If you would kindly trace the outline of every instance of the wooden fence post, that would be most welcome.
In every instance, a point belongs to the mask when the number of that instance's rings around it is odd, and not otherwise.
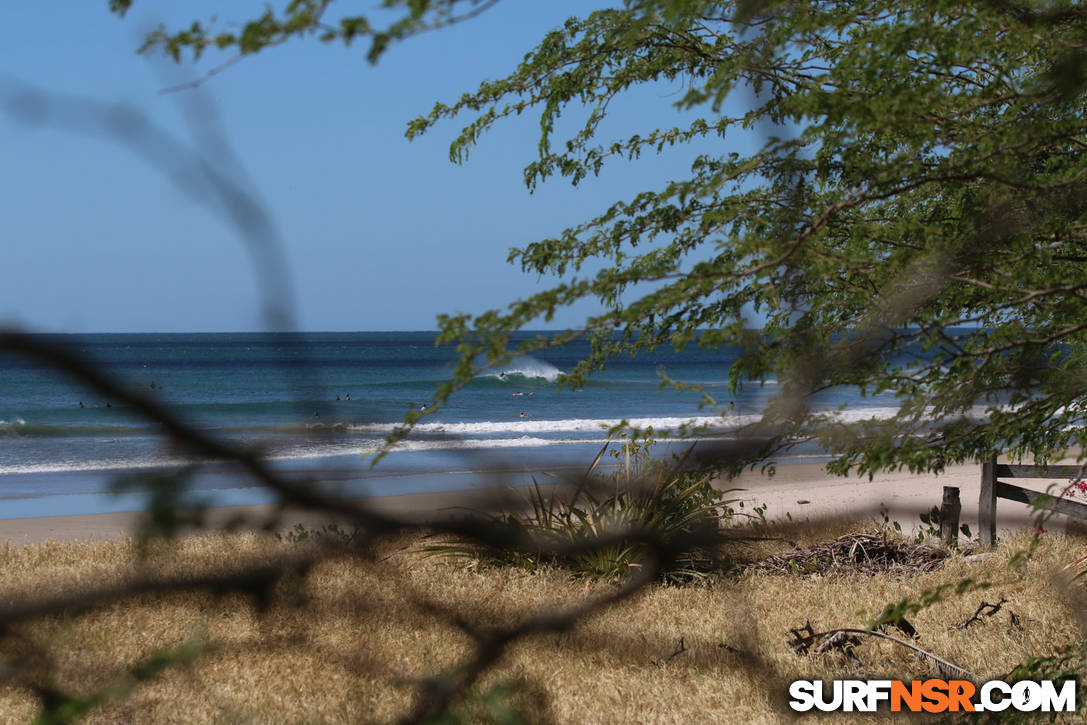
[[[979,505],[979,534],[981,546],[987,548],[994,546],[996,539],[996,455],[982,462],[981,483]]]
[[[961,509],[960,492],[959,487],[944,486],[943,491],[943,498],[940,513],[940,534],[943,544],[950,548],[957,546],[957,542]]]

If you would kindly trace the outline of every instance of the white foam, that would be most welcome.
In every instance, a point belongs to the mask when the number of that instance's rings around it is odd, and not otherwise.
[[[886,407],[873,407],[869,408],[856,408],[839,411],[829,411],[822,413],[825,419],[846,423],[854,423],[867,421],[886,420],[893,418],[900,412],[900,408]],[[1015,409],[1010,406],[986,406],[977,405],[960,414],[972,419],[984,420],[992,409],[1009,411]],[[959,416],[943,417],[935,416],[933,407],[927,407],[924,411],[922,417],[932,423],[950,420]]]
[[[478,436],[490,434],[550,434],[599,432],[618,426],[623,418],[547,419],[526,418],[517,420],[464,423],[419,423],[414,426],[413,432],[422,435]],[[722,416],[665,417],[625,418],[629,427],[644,429],[652,427],[657,432],[675,431],[682,427],[693,428],[704,428],[710,431],[726,432],[762,421],[762,414],[743,414],[733,413]],[[888,420],[901,412],[898,407],[869,407],[823,412],[825,419],[845,423],[855,423],[870,420]],[[383,423],[379,424],[351,424],[345,427],[347,431],[389,436],[395,429],[404,427],[402,423]],[[969,417],[984,418],[986,411],[979,407],[968,412]],[[930,415],[932,422],[937,422],[936,418]],[[925,414],[931,414],[930,408]]]
[[[552,420],[528,418],[519,420],[466,423],[422,423],[415,426],[412,433],[422,436],[448,436],[443,438],[408,438],[397,443],[392,450],[398,452],[541,447],[584,444],[600,445],[607,441],[603,433],[623,422],[617,418],[597,418]],[[345,425],[343,430],[375,436],[368,439],[348,439],[280,449],[265,456],[265,460],[294,460],[346,455],[371,455],[379,449],[384,438],[403,425],[394,423]],[[701,429],[711,437],[700,435],[698,440],[728,440],[712,436],[725,434],[738,428],[759,422],[761,415],[732,414],[721,416],[626,418],[628,426],[641,429],[654,428],[658,442],[681,441],[669,435],[683,427]],[[155,456],[118,460],[100,459],[0,466],[0,474],[60,472],[172,467],[199,463],[196,459],[174,456]],[[874,407],[826,412],[826,419],[848,423],[891,418],[900,411],[897,407]],[[972,417],[984,417],[986,410],[979,407],[969,412]],[[0,421],[0,425],[25,425],[25,421],[17,418],[14,422]],[[563,435],[592,433],[599,435],[568,438]]]
[[[427,441],[423,440],[404,440],[397,443],[392,450],[398,452],[405,452],[439,450],[463,450],[538,447],[557,445],[586,444],[603,444],[608,439],[549,439],[527,436],[516,438],[492,439],[452,439]],[[376,448],[369,452],[376,452]]]
[[[565,419],[555,420],[527,418],[507,421],[488,421],[469,423],[420,423],[413,427],[413,433],[425,435],[439,435],[462,436],[493,434],[520,434],[547,433],[554,434],[603,432],[618,425],[624,420],[619,418],[595,419]],[[751,415],[734,415],[726,417],[715,416],[683,417],[634,418],[625,419],[629,426],[642,429],[651,427],[657,430],[673,430],[685,425],[689,427],[700,426],[721,430],[731,430],[757,421],[760,417]],[[383,423],[379,424],[360,424],[347,426],[347,430],[354,432],[388,435],[404,424]]]
[[[392,448],[392,452],[406,452],[450,450],[503,449],[514,448],[586,445],[600,446],[606,443],[615,443],[614,439],[604,437],[598,438],[542,438],[523,436],[519,438],[493,439],[448,439],[428,441],[410,440],[400,441]],[[700,436],[696,439],[673,437],[654,438],[656,443],[673,443],[690,444],[694,442],[728,442],[730,438],[722,436]],[[377,453],[378,447],[365,452],[367,454]]]
[[[29,464],[22,464],[0,467],[0,475],[11,474],[38,473],[56,473],[90,471],[106,471],[110,470],[123,471],[147,468],[176,467],[198,463],[196,459],[176,457],[163,457],[161,458],[143,458],[118,460],[102,459],[65,462],[57,461],[45,463]]]
[[[216,463],[222,461],[169,456],[119,460],[102,459],[70,462],[54,462],[5,466],[0,466],[0,474],[51,473],[102,471],[125,471],[141,469],[169,468],[206,463]],[[517,438],[495,439],[467,439],[411,440],[401,441],[393,448],[392,452],[407,452],[500,449],[585,444],[602,445],[607,439],[548,439],[526,436]],[[379,451],[383,441],[370,439],[361,441],[344,441],[337,444],[282,449],[263,456],[263,460],[270,461],[301,460],[341,456],[371,456]]]
[[[526,418],[517,420],[464,423],[418,423],[412,430],[414,434],[460,436],[552,434],[601,432],[618,426],[624,419],[612,418],[561,419],[557,420]],[[730,414],[723,416],[666,417],[629,418],[625,419],[629,427],[643,429],[650,428],[663,433],[683,428],[702,428],[712,432],[725,432],[758,423],[763,417],[757,414]],[[873,407],[824,412],[826,419],[846,423],[854,423],[870,420],[887,420],[898,414],[901,409],[893,407]],[[353,424],[346,426],[347,431],[387,436],[404,425],[397,423]],[[984,417],[984,410],[979,409],[968,412],[971,417]]]
[[[900,408],[882,407],[875,407],[871,408],[857,408],[839,411],[828,411],[821,414],[828,419],[844,423],[853,423],[871,420],[884,420],[892,418],[899,413]]]

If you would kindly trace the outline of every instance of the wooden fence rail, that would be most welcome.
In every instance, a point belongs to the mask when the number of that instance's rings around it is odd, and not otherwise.
[[[1077,502],[1030,489],[999,479],[1008,478],[1055,480],[1071,481],[1080,475],[1081,466],[1075,465],[1028,466],[997,464],[995,456],[983,462],[979,506],[979,532],[981,546],[992,547],[996,539],[996,504],[999,497],[1037,506],[1039,508],[1081,519],[1087,520],[1087,504]]]

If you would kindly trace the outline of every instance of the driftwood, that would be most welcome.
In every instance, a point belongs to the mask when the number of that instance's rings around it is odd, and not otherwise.
[[[931,571],[940,567],[949,554],[942,549],[913,543],[894,537],[889,537],[883,530],[845,535],[811,547],[773,556],[749,566],[749,569],[766,573],[805,576],[828,575],[842,576],[860,574],[872,576],[879,574],[903,575]]]
[[[918,633],[911,623],[903,616],[899,616],[897,620],[887,622],[885,626],[892,626],[898,629],[911,638],[915,638],[918,637]],[[880,629],[882,630],[884,625],[881,625]]]
[[[821,654],[833,650],[840,651],[848,659],[853,663],[859,665],[861,663],[855,652],[855,647],[861,643],[861,639],[844,631],[837,631],[824,639],[822,643],[815,647],[813,654]]]
[[[650,660],[650,664],[657,666],[661,666],[669,662],[678,655],[687,651],[685,644],[684,637],[681,637],[676,649],[666,658],[659,660]]]
[[[812,627],[809,620],[803,626],[789,629],[794,639],[789,642],[790,645],[797,654],[807,654],[812,643],[817,636]]]
[[[995,615],[1007,601],[1003,596],[997,603],[993,604],[983,601],[979,605],[973,615],[960,624],[955,627],[955,629],[966,629],[972,624],[981,620],[982,617],[991,617]]]
[[[789,643],[796,654],[819,654],[834,649],[842,650],[852,661],[859,661],[852,650],[860,641],[860,637],[868,636],[884,639],[911,650],[932,664],[940,674],[946,678],[965,679],[976,683],[982,681],[978,675],[944,659],[912,643],[876,630],[849,628],[842,628],[815,633],[809,621],[804,626],[789,630],[794,638]],[[813,648],[815,642],[821,642]]]

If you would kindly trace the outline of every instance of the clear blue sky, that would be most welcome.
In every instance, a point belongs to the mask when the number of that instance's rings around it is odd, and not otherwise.
[[[460,127],[449,123],[410,143],[403,136],[407,121],[429,110],[436,100],[451,101],[483,79],[503,76],[544,33],[590,5],[576,0],[506,1],[474,20],[394,46],[376,68],[365,61],[366,41],[350,49],[306,39],[247,58],[207,83],[201,91],[214,103],[235,152],[283,239],[295,289],[297,327],[306,330],[433,329],[438,312],[480,312],[530,294],[541,283],[504,262],[509,248],[560,232],[616,201],[684,174],[693,155],[620,164],[575,189],[560,179],[528,194],[520,169],[535,154],[536,118],[520,117],[485,138],[466,166],[451,165],[446,148]],[[138,331],[225,331],[263,328],[253,268],[235,231],[220,218],[181,194],[161,169],[152,167],[109,139],[26,125],[0,112],[1,205],[0,323],[53,332]],[[194,99],[159,93],[166,85],[199,77],[224,57],[211,52],[199,65],[152,61],[135,53],[144,31],[163,20],[171,27],[216,15],[222,27],[261,14],[264,2],[137,2],[125,20],[109,13],[106,0],[78,3],[18,3],[7,9],[0,30],[0,77],[67,94],[131,105],[182,140],[187,137],[181,109]],[[625,134],[679,121],[664,89],[656,89],[618,107],[613,129]],[[553,325],[577,326],[591,308],[584,305],[558,318]]]

